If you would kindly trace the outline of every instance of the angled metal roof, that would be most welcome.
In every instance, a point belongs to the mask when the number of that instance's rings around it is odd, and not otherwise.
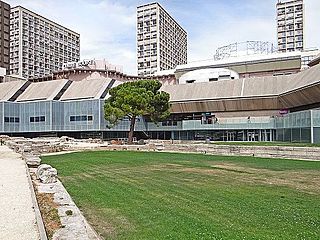
[[[54,98],[61,90],[68,81],[69,80],[54,80],[52,81],[31,83],[29,87],[27,87],[25,91],[15,100],[18,102],[28,101],[47,100],[53,100]]]
[[[169,93],[170,93],[170,101],[187,101],[217,99],[247,97],[262,97],[273,96],[296,90],[316,83],[320,83],[320,65],[317,65],[309,69],[296,74],[281,76],[274,76],[260,77],[246,78],[234,80],[229,80],[213,82],[184,84],[178,85],[165,85],[160,89]]]
[[[15,81],[3,83],[1,83],[0,88],[0,101],[8,101],[23,85],[27,82],[25,81],[19,80],[21,81]]]
[[[245,111],[266,110],[271,110],[320,104],[320,64],[309,69],[296,74],[284,76],[275,76],[248,78],[212,82],[208,82],[174,85],[165,85],[160,89],[169,93],[172,106],[172,112],[178,113],[185,112]],[[123,83],[123,82],[110,79],[97,79],[95,80],[84,80],[80,81],[58,80],[36,83],[21,81],[2,83],[0,85],[0,101],[17,101],[58,100],[65,101],[70,100],[93,99],[104,99],[109,97],[108,92],[109,89]]]
[[[85,99],[98,99],[102,96],[106,89],[110,86],[112,79],[108,78],[108,79],[85,80],[79,81],[73,81],[69,88],[67,89],[61,97],[60,100],[64,101],[68,100]]]
[[[171,109],[173,113],[192,112],[211,112],[234,111],[272,110],[276,109],[291,108],[313,104],[320,103],[320,64],[309,69],[299,73],[285,76],[274,76],[249,78],[212,82],[175,85],[168,85],[162,86],[161,90],[170,93],[170,101],[172,105]]]

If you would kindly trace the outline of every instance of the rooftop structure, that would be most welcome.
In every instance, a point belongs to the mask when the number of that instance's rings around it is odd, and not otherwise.
[[[87,59],[85,60],[76,62],[72,62],[64,63],[63,66],[63,70],[77,70],[75,69],[82,70],[108,70],[115,71],[121,73],[123,72],[123,67],[119,65],[114,65],[110,63],[104,59],[100,60],[92,59]]]
[[[303,0],[278,0],[278,3],[276,4],[277,12],[277,28],[278,50],[281,52],[287,52],[287,51],[291,52],[296,50],[300,51],[304,50],[304,40],[305,42],[304,35],[304,5]]]
[[[143,5],[137,7],[137,53],[138,75],[141,76],[149,76],[154,74],[158,71],[173,69],[178,65],[187,63],[187,33],[163,7],[161,7],[159,3],[152,3]]]
[[[263,55],[274,53],[276,50],[272,43],[268,42],[256,41],[247,41],[245,42],[238,42],[234,43],[224,46],[218,48],[214,56],[214,60],[217,60],[215,61],[226,59],[232,57],[236,57],[256,54]]]
[[[177,66],[175,73],[176,78],[178,79],[184,74],[188,72],[200,69],[213,68],[226,68],[232,70],[236,72],[240,75],[240,78],[246,77],[269,76],[286,75],[299,72],[302,70],[309,68],[308,63],[317,56],[320,52],[318,49],[312,49],[308,50],[282,53],[277,52],[268,54],[252,54],[246,55],[246,54],[235,57],[227,57],[220,60],[216,60],[212,59],[201,61],[189,62],[188,64],[182,65]]]
[[[213,68],[226,68],[232,70],[236,72],[240,75],[240,78],[247,77],[266,76],[281,75],[285,75],[300,72],[301,70],[301,52],[294,52],[292,53],[277,53],[262,55],[257,54],[240,56],[238,57],[231,57],[216,61],[213,59],[201,61],[191,62],[187,64],[177,66],[175,73],[177,80],[184,74],[188,72],[200,69]]]
[[[10,58],[10,73],[21,77],[28,78],[41,77],[50,75],[53,71],[57,71],[62,69],[64,63],[71,62],[77,62],[80,58],[80,35],[77,33],[40,15],[20,6],[18,6],[11,9],[11,13],[10,22],[11,26],[10,35],[10,49],[11,53]]]
[[[38,77],[29,79],[30,81],[37,82],[48,81],[60,79],[67,79],[72,81],[93,80],[101,79],[102,80],[109,78],[111,78],[121,82],[138,80],[141,79],[155,79],[160,81],[164,84],[176,84],[177,82],[174,74],[174,70],[167,71],[163,74],[156,76],[138,76],[128,75],[123,72],[122,66],[114,65],[105,60],[97,60],[86,60],[79,62],[73,62],[64,64],[63,70],[58,71],[54,71],[50,76]]]

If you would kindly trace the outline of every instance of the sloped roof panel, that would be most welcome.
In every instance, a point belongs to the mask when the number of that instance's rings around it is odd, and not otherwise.
[[[27,101],[48,100],[53,100],[56,95],[60,92],[63,87],[68,81],[69,80],[52,80],[54,81],[39,82],[31,83],[27,88],[16,100],[16,101],[20,102]]]
[[[0,84],[0,101],[8,101],[26,82],[27,81],[15,81],[3,83]]]

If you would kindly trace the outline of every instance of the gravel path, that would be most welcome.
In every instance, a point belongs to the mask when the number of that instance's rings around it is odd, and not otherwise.
[[[39,234],[37,228],[36,219],[31,196],[31,192],[28,181],[25,164],[18,154],[14,153],[12,150],[5,146],[0,146],[0,239],[13,240],[39,240]]]

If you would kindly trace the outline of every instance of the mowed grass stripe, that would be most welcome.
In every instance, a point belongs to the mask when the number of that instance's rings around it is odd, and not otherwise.
[[[87,152],[56,156],[45,157],[44,161],[55,166],[58,170],[62,181],[74,199],[97,230],[107,239],[264,239],[316,239],[319,234],[319,202],[320,202],[318,185],[312,182],[312,177],[318,173],[320,168],[319,163],[287,160],[232,157],[208,156],[197,154],[148,153],[135,152]],[[311,193],[297,188],[296,184],[284,185],[274,180],[283,179],[288,183],[294,174],[294,170],[302,180],[306,182],[306,187]],[[315,189],[308,189],[311,184]]]
[[[199,194],[191,191],[186,191],[186,189],[182,187],[179,187],[178,177],[165,178],[169,182],[173,185],[177,185],[173,190],[172,188],[170,194],[163,195],[163,189],[160,188],[164,180],[163,177],[158,177],[154,176],[151,181],[147,183],[149,188],[152,186],[154,192],[147,192],[148,189],[139,184],[139,180],[142,175],[148,175],[144,172],[139,172],[140,177],[136,177],[133,173],[129,177],[125,174],[121,174],[117,168],[116,171],[112,171],[104,169],[99,171],[95,169],[89,172],[92,174],[86,174],[84,175],[80,174],[79,176],[84,176],[84,178],[80,177],[81,180],[86,181],[86,176],[90,175],[90,179],[94,178],[94,175],[98,174],[100,178],[108,176],[109,177],[108,182],[116,183],[120,183],[126,185],[125,187],[130,191],[133,187],[135,192],[137,189],[142,197],[147,194],[151,194],[155,197],[165,197],[164,202],[171,203],[169,198],[173,197],[182,201],[189,204],[196,204],[202,200]],[[127,172],[131,169],[126,169]],[[202,203],[197,204],[200,206]]]

